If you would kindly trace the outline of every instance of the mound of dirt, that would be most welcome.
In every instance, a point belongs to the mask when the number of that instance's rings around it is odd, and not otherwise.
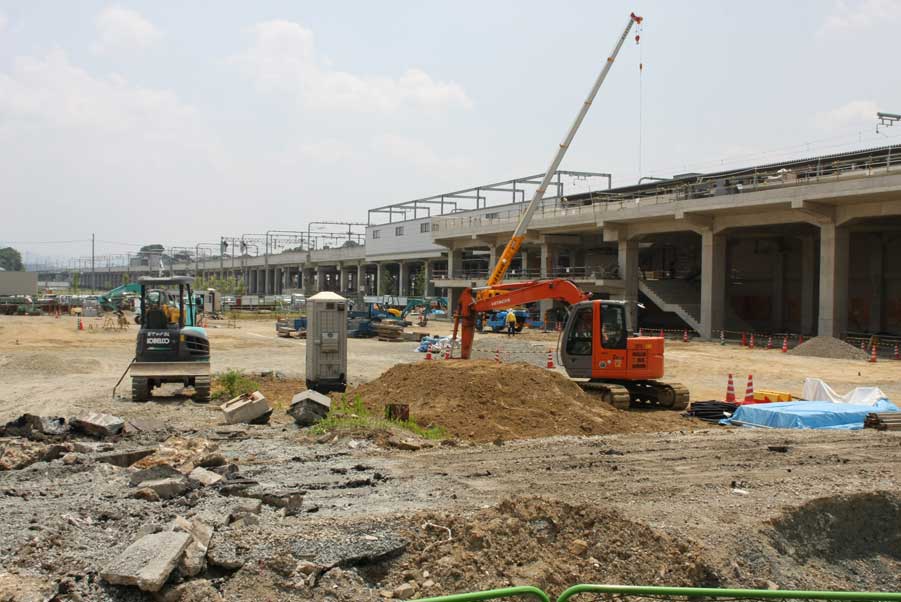
[[[815,357],[832,359],[865,360],[869,359],[869,355],[864,351],[839,339],[828,336],[817,336],[808,340],[787,352],[787,354],[808,357]]]
[[[411,418],[423,425],[433,424],[444,427],[450,435],[480,442],[563,435],[605,434],[629,430],[616,410],[583,392],[580,387],[560,373],[524,364],[500,364],[484,360],[465,361],[435,361],[396,365],[375,380],[360,386],[348,393],[349,400],[358,396],[369,409],[380,414],[388,403],[409,403]]]
[[[614,511],[587,505],[573,505],[558,501],[532,497],[512,499],[470,515],[455,513],[426,513],[414,517],[414,527],[403,534],[408,543],[404,554],[388,563],[380,587],[391,589],[405,582],[431,580],[436,584],[422,594],[479,590],[518,584],[527,584],[558,593],[567,586],[578,583],[663,584],[673,586],[719,586],[719,577],[700,557],[700,552],[645,525],[627,520]]]

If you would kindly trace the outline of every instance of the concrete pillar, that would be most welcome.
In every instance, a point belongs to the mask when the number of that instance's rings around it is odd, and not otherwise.
[[[498,250],[496,246],[492,244],[489,248],[488,274],[490,275],[496,264],[497,264]]]
[[[447,276],[449,279],[458,276],[462,276],[462,256],[463,252],[462,249],[449,249],[448,253],[447,270]]]
[[[637,313],[639,275],[638,257],[639,245],[637,239],[619,239],[618,244],[618,264],[620,277],[624,283],[624,299],[627,303],[628,321],[633,331],[638,331]]]
[[[771,329],[777,332],[782,331],[784,327],[783,311],[784,305],[784,282],[785,260],[785,252],[778,249],[773,260],[773,274],[771,295]]]
[[[806,236],[801,239],[801,323],[800,327],[803,334],[808,335],[814,334],[815,297],[816,279],[816,256],[815,241],[812,236]]]
[[[818,335],[840,337],[847,329],[848,268],[849,252],[849,235],[847,229],[831,223],[820,225],[820,253]]]
[[[315,292],[321,292],[326,290],[325,285],[326,279],[324,266],[316,266],[316,275]]]
[[[707,230],[702,233],[701,263],[702,273],[700,308],[701,336],[705,338],[712,338],[715,332],[723,329],[724,325],[726,250],[726,236],[722,234],[715,234],[712,230]]]
[[[361,263],[357,265],[356,273],[356,277],[355,288],[357,293],[361,295],[365,295],[366,293],[365,286],[366,282],[365,275],[365,266]]]
[[[339,292],[344,295],[348,289],[348,284],[349,270],[344,265],[339,263],[338,266],[338,270]]]
[[[383,266],[382,262],[376,262],[376,284],[375,288],[376,290],[376,295],[380,296],[384,294],[383,286],[382,282],[383,278]]]
[[[432,282],[432,268],[430,259],[426,259],[423,263],[422,268],[424,272],[424,291],[422,291],[423,295],[428,296],[434,296],[434,288]]]
[[[398,296],[406,296],[408,291],[407,290],[408,280],[407,265],[405,261],[398,261]]]
[[[541,278],[548,278],[551,272],[551,268],[550,264],[551,260],[551,254],[550,245],[547,243],[542,243],[540,247],[540,255],[541,259],[540,270],[540,274]]]
[[[868,258],[870,289],[871,293],[868,331],[872,333],[878,333],[882,331],[883,327],[884,271],[883,235],[876,233],[868,234]]]
[[[523,247],[520,253],[520,277],[524,278],[528,278],[528,271],[529,255],[525,248]]]

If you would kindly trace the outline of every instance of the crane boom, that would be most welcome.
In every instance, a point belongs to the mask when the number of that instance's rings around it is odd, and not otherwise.
[[[491,289],[502,282],[513,258],[519,251],[523,243],[526,231],[534,213],[541,202],[548,186],[558,168],[608,73],[633,25],[641,23],[643,18],[632,13],[625,29],[617,41],[611,54],[607,59],[590,92],[579,111],[573,123],[556,152],[540,184],[525,211],[521,216],[511,237],[493,270],[486,284],[486,288],[479,292],[478,298],[483,299],[494,294]]]

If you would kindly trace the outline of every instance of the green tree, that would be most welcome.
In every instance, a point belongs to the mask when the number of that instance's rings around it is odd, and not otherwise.
[[[383,295],[392,295],[397,294],[395,291],[395,277],[387,268],[383,268],[381,279],[381,291]]]
[[[129,284],[130,278],[128,273],[124,272],[122,274],[121,281],[121,285],[124,286],[128,284]]]
[[[11,247],[7,247],[0,249],[0,267],[7,271],[24,271],[21,255],[18,250]]]
[[[413,296],[424,296],[426,287],[425,269],[420,269],[416,274],[413,280]]]

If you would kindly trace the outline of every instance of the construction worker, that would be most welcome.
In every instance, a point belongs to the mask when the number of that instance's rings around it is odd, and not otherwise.
[[[507,311],[505,320],[507,331],[508,336],[514,336],[516,332],[517,319],[514,311],[511,309]]]

